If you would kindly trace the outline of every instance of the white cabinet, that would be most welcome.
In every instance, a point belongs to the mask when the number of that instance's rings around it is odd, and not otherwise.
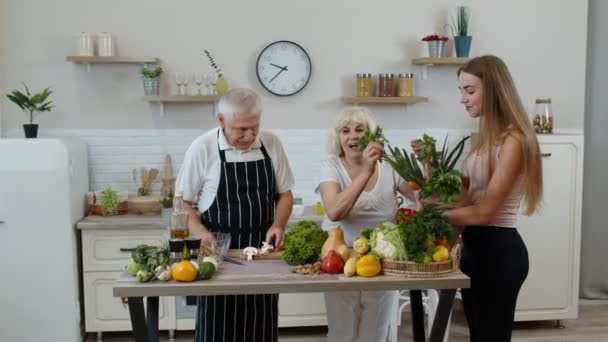
[[[519,231],[528,248],[530,267],[528,276],[519,295],[515,319],[519,321],[557,319],[572,319],[578,316],[578,297],[580,252],[583,158],[583,136],[552,135],[554,136],[539,136],[542,152],[544,192],[542,205],[539,212],[530,217],[522,216],[519,226]]]
[[[304,293],[300,294],[279,294],[279,319],[278,323],[279,327],[310,326],[318,326],[327,325],[326,311],[324,297],[323,293]]]
[[[124,270],[127,263],[131,256],[131,250],[140,244],[159,245],[166,240],[166,229],[160,218],[142,218],[135,216],[105,218],[97,217],[87,217],[77,225],[82,231],[81,237],[84,301],[85,323],[85,331],[100,333],[107,331],[128,331],[132,330],[128,308],[127,299],[114,297],[112,293],[112,284]],[[175,330],[175,302],[174,297],[161,297],[159,303],[159,330]]]

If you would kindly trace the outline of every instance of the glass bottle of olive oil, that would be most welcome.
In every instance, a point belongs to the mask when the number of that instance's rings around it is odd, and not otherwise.
[[[170,238],[174,238],[185,239],[189,236],[188,219],[189,214],[187,210],[184,206],[183,197],[183,192],[180,191],[176,191],[174,196],[173,203],[173,210],[171,220],[170,234]]]

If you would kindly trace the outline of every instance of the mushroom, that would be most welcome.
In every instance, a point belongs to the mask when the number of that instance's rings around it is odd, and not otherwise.
[[[263,245],[260,250],[260,254],[263,255],[267,255],[269,252],[270,251],[274,249],[274,247],[272,245],[265,242],[262,242]]]
[[[243,250],[243,254],[247,256],[247,260],[249,261],[253,260],[253,256],[258,254],[258,252],[257,248],[253,247],[249,246],[251,247],[247,247]]]

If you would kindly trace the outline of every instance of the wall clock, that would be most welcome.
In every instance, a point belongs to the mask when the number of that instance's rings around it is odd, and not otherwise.
[[[301,91],[309,82],[311,75],[312,67],[310,58],[307,52],[301,46],[294,42],[282,40],[274,42],[265,47],[260,54],[257,60],[256,69],[257,78],[265,89],[271,93],[278,96],[288,96],[293,95]]]

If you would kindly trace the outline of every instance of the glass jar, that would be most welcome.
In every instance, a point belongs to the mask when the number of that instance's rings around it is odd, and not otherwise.
[[[188,256],[190,260],[197,260],[199,256],[199,251],[201,244],[201,238],[192,236],[188,237],[185,241],[186,247],[188,251]]]
[[[537,98],[536,101],[533,121],[533,125],[536,133],[543,134],[553,134],[554,121],[551,103],[551,98]]]
[[[371,74],[370,74],[360,73],[362,74],[357,74],[357,96],[360,97],[368,97],[373,95],[371,95],[372,89]]]
[[[379,74],[378,77],[378,95],[379,97],[383,97],[386,96],[387,78],[385,74]]]
[[[172,265],[177,262],[183,260],[183,254],[185,246],[185,241],[182,239],[177,238],[173,238],[169,240],[169,256],[170,264]]]
[[[413,96],[414,79],[414,75],[411,73],[401,73],[400,75],[399,73],[398,86],[398,96],[401,97],[406,97]]]
[[[391,97],[395,96],[395,75],[391,73],[386,75],[387,77],[386,88],[385,88],[387,97]]]

